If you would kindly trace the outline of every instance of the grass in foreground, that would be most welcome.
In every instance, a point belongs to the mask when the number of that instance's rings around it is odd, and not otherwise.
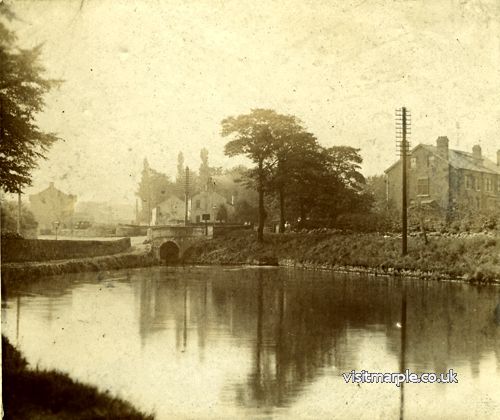
[[[153,416],[143,415],[128,403],[104,393],[100,392],[94,387],[76,382],[64,374],[52,371],[31,370],[27,368],[27,362],[19,352],[2,335],[2,370],[3,406],[5,419],[70,419],[74,420],[107,419],[152,419]]]

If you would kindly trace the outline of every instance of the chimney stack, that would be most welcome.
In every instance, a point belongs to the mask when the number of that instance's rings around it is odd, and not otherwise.
[[[54,188],[54,182],[49,182],[49,186],[50,188]]]
[[[438,137],[436,142],[438,155],[442,157],[447,160],[448,160],[448,149],[449,141],[447,137],[445,136],[441,136],[439,137]]]
[[[481,155],[481,147],[478,145],[474,145],[472,149],[473,158],[477,160],[481,160],[482,156]]]

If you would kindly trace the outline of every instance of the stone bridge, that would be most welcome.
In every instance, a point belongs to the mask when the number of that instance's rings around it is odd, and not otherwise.
[[[166,225],[162,226],[151,226],[148,230],[148,238],[150,239],[153,253],[158,260],[169,262],[178,262],[184,255],[185,251],[195,243],[204,240],[213,238],[213,226],[209,225],[205,226],[171,226]]]

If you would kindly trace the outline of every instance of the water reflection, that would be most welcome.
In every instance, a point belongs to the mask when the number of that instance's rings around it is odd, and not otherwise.
[[[374,418],[465,416],[493,417],[500,407],[500,328],[496,320],[499,291],[493,287],[475,288],[462,284],[409,281],[276,269],[162,268],[116,272],[108,280],[90,275],[66,277],[66,281],[49,290],[38,285],[9,292],[4,330],[27,354],[30,361],[42,361],[100,384],[106,370],[105,386],[127,396],[147,409],[154,408],[161,419],[176,416],[199,417],[270,416],[327,418],[348,416]],[[406,368],[418,372],[446,372],[450,367],[459,373],[458,385],[407,385],[401,388],[386,384],[345,384],[340,373],[364,369],[375,372],[398,372]],[[94,371],[88,366],[75,367],[74,357],[53,357],[48,354],[54,347],[45,344],[40,352],[34,347],[55,338],[65,344],[56,348],[61,353],[74,351],[70,340],[83,341],[92,349]],[[119,366],[127,372],[118,375],[112,368],[117,364],[100,353],[109,348],[117,350],[127,346]],[[102,344],[102,333],[114,338]],[[33,330],[41,327],[48,331],[46,336]],[[54,328],[64,321],[66,331]],[[172,394],[165,399],[165,388]]]

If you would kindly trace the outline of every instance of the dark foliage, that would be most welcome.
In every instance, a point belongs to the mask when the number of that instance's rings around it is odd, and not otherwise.
[[[1,231],[2,237],[13,237],[17,235],[17,218],[18,206],[16,202],[2,200],[0,201],[1,211]],[[21,206],[21,231],[23,232],[36,229],[38,225],[32,212],[24,205]]]
[[[265,206],[278,214],[280,233],[285,231],[285,222],[299,219],[303,222],[311,218],[333,221],[339,214],[355,211],[362,212],[370,209],[372,201],[371,197],[362,187],[364,179],[360,172],[361,157],[358,149],[345,146],[326,148],[319,145],[314,135],[305,130],[300,120],[293,116],[279,114],[272,110],[264,109],[254,109],[249,114],[226,118],[222,123],[222,135],[233,138],[225,145],[225,153],[229,156],[244,155],[256,165],[245,174],[249,180],[248,185],[253,185],[259,194],[258,210],[259,218],[258,239],[262,242],[264,223],[268,214]]]
[[[0,160],[0,188],[7,192],[20,192],[24,186],[31,185],[31,174],[38,161],[43,158],[50,147],[58,138],[54,133],[43,132],[37,125],[36,116],[45,108],[44,95],[60,82],[55,80],[48,79],[43,76],[45,69],[40,63],[41,45],[31,49],[23,49],[15,47],[16,37],[4,23],[15,18],[5,3],[0,3]]]
[[[20,353],[2,335],[2,361],[3,405],[6,419],[32,419],[36,418],[53,419],[109,419],[114,418],[139,419],[154,418],[142,414],[129,404],[110,395],[101,393],[94,387],[76,382],[64,374],[53,371],[28,370],[26,361]]]

